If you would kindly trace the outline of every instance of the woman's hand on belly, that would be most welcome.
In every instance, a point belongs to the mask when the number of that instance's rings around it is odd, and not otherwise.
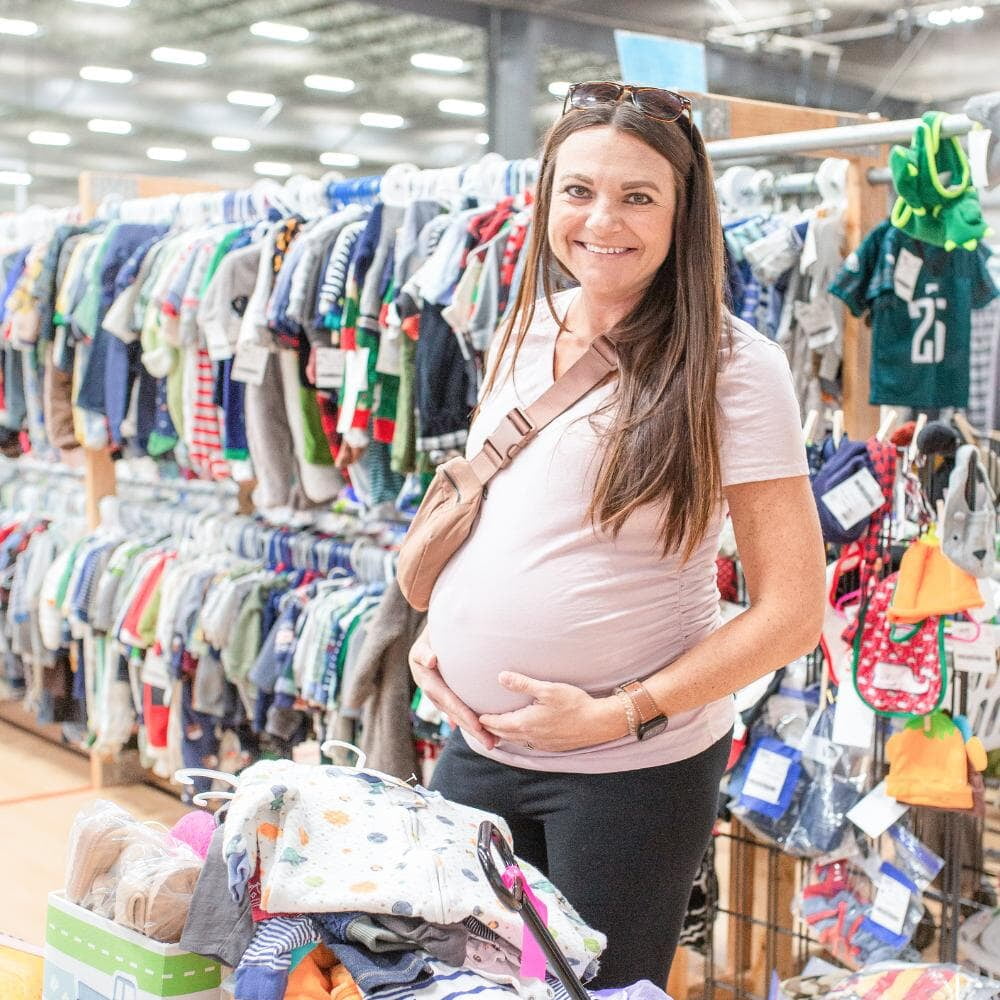
[[[530,696],[534,701],[527,707],[503,714],[483,714],[478,721],[486,730],[503,740],[533,749],[553,752],[568,751],[594,746],[622,738],[628,734],[627,717],[621,700],[615,694],[605,698],[595,698],[580,688],[568,684],[539,681],[517,673],[505,671],[499,675],[499,683],[509,690]]]
[[[457,725],[489,749],[494,749],[498,739],[483,727],[475,713],[447,686],[439,671],[437,658],[430,645],[426,626],[410,649],[409,658],[411,674],[423,693],[441,713],[447,716],[452,725]]]

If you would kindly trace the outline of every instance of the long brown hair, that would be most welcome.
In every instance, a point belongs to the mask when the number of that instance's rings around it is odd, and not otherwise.
[[[533,320],[539,275],[550,311],[556,316],[553,300],[555,275],[560,266],[546,237],[557,151],[569,135],[587,128],[607,126],[635,136],[668,160],[673,169],[677,197],[671,249],[639,303],[609,332],[618,344],[619,374],[616,387],[604,411],[611,416],[589,511],[591,520],[616,538],[629,515],[644,504],[662,504],[658,537],[664,555],[680,550],[687,560],[704,537],[722,493],[716,399],[717,372],[724,338],[728,344],[728,315],[723,307],[724,264],[721,229],[710,165],[700,133],[686,121],[668,124],[649,118],[625,102],[569,112],[558,120],[545,137],[536,194],[534,219],[522,285],[502,332],[484,388],[484,397],[494,387],[501,360],[514,342],[512,368]]]

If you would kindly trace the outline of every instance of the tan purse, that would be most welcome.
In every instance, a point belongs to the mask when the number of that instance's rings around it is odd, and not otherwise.
[[[403,595],[413,608],[419,611],[427,610],[434,585],[443,568],[471,534],[477,520],[487,484],[502,469],[546,426],[590,392],[617,368],[617,355],[612,340],[600,335],[591,344],[587,351],[528,408],[513,408],[485,441],[482,450],[472,458],[456,457],[439,466],[402,545],[397,566],[397,579]]]

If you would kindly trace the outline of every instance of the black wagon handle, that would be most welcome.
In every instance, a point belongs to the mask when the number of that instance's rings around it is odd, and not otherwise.
[[[553,938],[524,890],[524,877],[519,868],[516,857],[499,829],[490,821],[486,820],[479,825],[477,851],[480,864],[491,887],[503,905],[520,915],[545,955],[549,966],[556,974],[574,1000],[593,1000]],[[506,869],[517,868],[519,875],[509,889],[503,882],[502,873],[496,866],[494,849],[500,858]]]

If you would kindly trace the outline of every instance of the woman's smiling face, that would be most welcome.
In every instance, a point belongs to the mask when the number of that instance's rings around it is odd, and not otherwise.
[[[572,133],[558,148],[547,228],[548,241],[558,261],[579,282],[585,293],[599,300],[634,304],[641,296],[668,255],[671,246],[676,200],[674,169],[666,159],[634,135],[606,126],[597,126]]]

